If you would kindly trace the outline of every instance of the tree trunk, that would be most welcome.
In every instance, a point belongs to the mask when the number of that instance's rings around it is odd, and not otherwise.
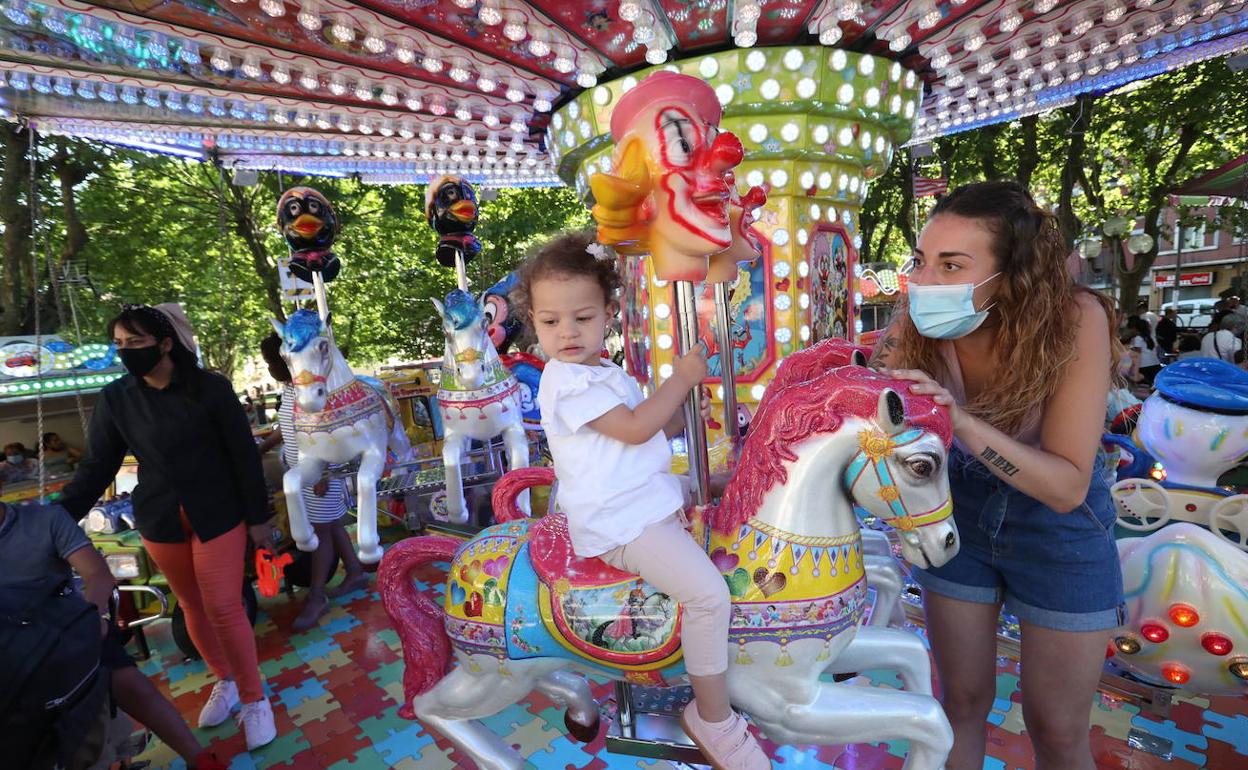
[[[1029,188],[1031,179],[1040,161],[1040,155],[1038,150],[1037,131],[1038,115],[1031,115],[1020,119],[1021,141],[1018,153],[1018,165],[1015,177],[1023,187]]]
[[[1180,128],[1177,147],[1171,158],[1171,162],[1156,184],[1149,192],[1146,201],[1144,232],[1153,237],[1154,245],[1150,251],[1135,255],[1133,269],[1120,271],[1119,294],[1119,303],[1124,312],[1131,310],[1136,302],[1143,279],[1150,272],[1160,247],[1160,223],[1161,213],[1168,203],[1168,196],[1177,185],[1179,175],[1185,171],[1186,160],[1191,149],[1202,133],[1203,126],[1186,122]],[[1175,297],[1180,293],[1181,277],[1176,269],[1175,284]]]
[[[243,188],[223,181],[229,193],[228,203],[234,220],[236,230],[246,243],[252,258],[253,267],[263,286],[267,305],[274,318],[284,322],[286,318],[281,301],[281,286],[275,262],[271,261],[262,236],[256,224],[253,208],[250,201]]]
[[[3,224],[3,274],[0,281],[0,334],[11,336],[27,332],[32,318],[31,313],[34,304],[30,297],[30,213],[25,200],[29,193],[30,170],[27,150],[28,138],[15,124],[3,123],[0,127],[4,161],[3,176],[0,180],[0,220]]]
[[[1091,122],[1096,96],[1079,96],[1075,104],[1066,109],[1066,113],[1073,119],[1069,131],[1070,139],[1060,181],[1059,204],[1057,215],[1059,224],[1067,247],[1071,249],[1080,232],[1081,224],[1073,210],[1073,190],[1080,177],[1087,143],[1085,138]]]
[[[984,179],[990,181],[1001,178],[1001,173],[996,163],[997,159],[997,141],[1006,124],[998,123],[980,128],[976,133],[976,144],[981,164]]]

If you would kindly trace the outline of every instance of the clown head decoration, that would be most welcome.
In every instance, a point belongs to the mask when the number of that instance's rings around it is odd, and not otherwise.
[[[277,224],[291,250],[290,270],[300,279],[311,283],[313,273],[319,272],[325,282],[333,281],[340,269],[340,262],[330,249],[339,232],[339,223],[331,204],[319,191],[308,187],[294,187],[289,189],[280,197],[277,208]]]
[[[426,214],[428,222],[441,237],[435,255],[440,264],[449,267],[456,266],[455,256],[457,252],[461,254],[465,265],[480,252],[481,244],[473,233],[478,220],[478,204],[475,190],[468,181],[460,177],[447,175],[437,178],[428,186],[426,196]]]
[[[756,210],[766,203],[766,194],[761,187],[753,187],[743,196],[739,194],[734,186],[730,186],[728,206],[731,235],[731,242],[728,248],[710,256],[708,273],[706,280],[711,283],[721,283],[738,279],[738,268],[742,263],[752,264],[762,255],[762,244],[758,235],[750,230],[756,219]]]
[[[703,280],[707,274],[709,255],[726,250],[733,242],[729,203],[734,178],[731,170],[743,160],[743,148],[736,136],[718,129],[722,109],[712,88],[694,77],[663,71],[652,74],[622,97],[612,113],[611,130],[616,147],[613,159],[614,174],[595,174],[589,182],[597,204],[593,207],[600,242],[617,245],[620,253],[651,253],[655,273],[663,280]]]

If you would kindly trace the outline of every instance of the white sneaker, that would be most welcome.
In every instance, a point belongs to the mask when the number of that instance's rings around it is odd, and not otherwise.
[[[276,730],[272,710],[267,698],[256,702],[243,704],[236,720],[243,729],[245,736],[248,751],[252,751],[269,743],[276,738]]]
[[[199,721],[199,728],[205,728],[214,727],[221,724],[227,720],[233,707],[239,704],[239,697],[236,684],[229,679],[216,682],[207,701],[200,712]]]

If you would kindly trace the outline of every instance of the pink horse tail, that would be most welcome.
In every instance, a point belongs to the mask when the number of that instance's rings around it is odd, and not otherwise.
[[[411,569],[439,561],[450,562],[462,542],[452,537],[428,536],[407,539],[387,549],[379,567],[377,582],[385,611],[400,637],[404,655],[404,702],[398,714],[407,719],[415,719],[416,715],[411,706],[412,699],[432,688],[445,674],[450,661],[451,647],[443,625],[443,613],[438,604],[416,589],[410,576]]]
[[[491,497],[494,519],[498,524],[524,518],[524,514],[515,504],[521,492],[532,487],[554,484],[555,474],[553,468],[536,466],[513,470],[504,475],[495,485]]]

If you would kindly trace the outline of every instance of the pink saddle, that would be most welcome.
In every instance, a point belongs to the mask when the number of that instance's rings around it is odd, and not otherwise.
[[[531,563],[539,579],[547,585],[553,587],[562,579],[566,580],[569,588],[584,588],[615,584],[633,579],[635,575],[617,569],[596,557],[583,558],[576,555],[573,549],[565,515],[552,512],[531,526],[529,552]]]

